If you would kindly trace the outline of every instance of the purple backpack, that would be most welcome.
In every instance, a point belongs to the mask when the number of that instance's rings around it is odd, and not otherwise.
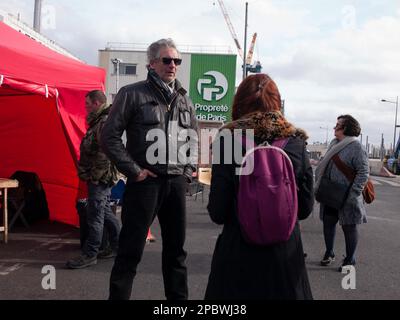
[[[238,198],[238,216],[242,234],[247,242],[251,244],[262,245],[270,245],[275,243],[284,242],[288,240],[294,228],[297,218],[298,203],[297,198],[297,187],[292,163],[290,159],[283,149],[287,142],[287,139],[276,140],[271,146],[267,143],[257,146],[249,150],[242,162],[241,171],[249,164],[254,167],[249,174],[240,175]]]

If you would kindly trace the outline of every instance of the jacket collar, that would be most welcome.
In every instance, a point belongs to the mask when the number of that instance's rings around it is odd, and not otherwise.
[[[174,93],[171,93],[171,91],[167,84],[161,80],[161,79],[158,75],[154,70],[149,68],[147,77],[147,81],[151,83],[157,87],[161,91],[164,96],[166,95],[169,99]],[[182,87],[182,85],[178,79],[174,79],[174,91],[182,95],[184,95],[188,92]]]
[[[86,119],[89,126],[90,127],[94,126],[99,120],[103,115],[103,114],[107,114],[109,112],[110,106],[105,103],[101,106],[100,107],[98,110],[90,112],[87,116]]]
[[[308,139],[307,133],[303,130],[295,127],[285,119],[281,112],[276,111],[274,112],[257,112],[249,114],[235,121],[228,123],[223,127],[231,130],[238,129],[254,129],[254,134],[256,139],[262,141],[268,141],[270,142],[276,139],[285,138],[292,136],[298,136],[304,140]]]

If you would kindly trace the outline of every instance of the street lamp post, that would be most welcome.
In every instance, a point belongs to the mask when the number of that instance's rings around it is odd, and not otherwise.
[[[119,87],[119,76],[120,70],[119,72],[120,67],[120,63],[122,63],[122,60],[117,58],[113,58],[115,59],[111,59],[111,61],[114,65],[115,67],[116,65],[116,94],[118,93]]]
[[[245,24],[244,37],[244,41],[243,58],[243,80],[247,77],[247,73],[246,58],[246,54],[247,36],[247,26],[248,8],[248,2],[246,2],[245,5]]]
[[[400,127],[398,124],[397,126],[397,122],[398,104],[398,97],[397,95],[396,101],[390,101],[385,99],[381,99],[381,102],[385,102],[394,104],[396,105],[395,116],[394,132],[393,145],[393,152],[394,154],[396,143],[396,133],[397,127]]]
[[[322,129],[326,130],[326,142],[325,143],[327,147],[328,145],[328,130],[329,130],[328,126],[324,127],[320,127],[320,129]]]

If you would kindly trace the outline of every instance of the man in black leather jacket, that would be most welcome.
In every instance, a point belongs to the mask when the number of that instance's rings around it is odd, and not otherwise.
[[[115,99],[108,119],[104,126],[101,137],[103,149],[120,172],[128,178],[122,208],[122,228],[120,236],[118,252],[112,271],[110,281],[110,299],[130,299],[133,280],[145,246],[147,231],[157,214],[161,228],[163,248],[162,255],[162,267],[166,299],[173,300],[188,299],[187,272],[185,263],[186,255],[184,248],[186,221],[186,187],[191,178],[197,162],[197,123],[193,104],[176,77],[177,68],[182,61],[174,43],[171,39],[162,39],[151,44],[147,50],[149,69],[147,80],[122,87]],[[120,138],[125,130],[127,139],[126,148]]]

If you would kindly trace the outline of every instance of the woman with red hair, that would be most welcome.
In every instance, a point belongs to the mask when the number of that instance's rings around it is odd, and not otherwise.
[[[223,229],[217,241],[212,261],[211,270],[205,296],[206,299],[312,299],[312,295],[305,264],[299,225],[297,221],[288,241],[269,245],[256,245],[250,243],[243,237],[237,215],[239,177],[236,173],[241,164],[230,160],[234,159],[233,150],[226,150],[226,130],[233,138],[233,130],[242,130],[243,134],[250,129],[254,130],[254,141],[256,145],[266,142],[271,143],[276,140],[286,138],[284,150],[289,157],[293,165],[297,187],[298,207],[298,219],[305,219],[313,210],[313,175],[306,148],[307,134],[302,130],[297,128],[287,121],[281,112],[281,100],[279,91],[274,81],[266,74],[249,75],[240,85],[234,99],[232,114],[233,121],[222,128],[213,144],[213,159],[220,158],[218,163],[213,162],[212,177],[208,209],[211,218],[215,223],[223,225]],[[246,150],[239,144],[239,149],[244,154]],[[232,138],[233,144],[240,143]],[[219,151],[219,157],[214,156]]]

